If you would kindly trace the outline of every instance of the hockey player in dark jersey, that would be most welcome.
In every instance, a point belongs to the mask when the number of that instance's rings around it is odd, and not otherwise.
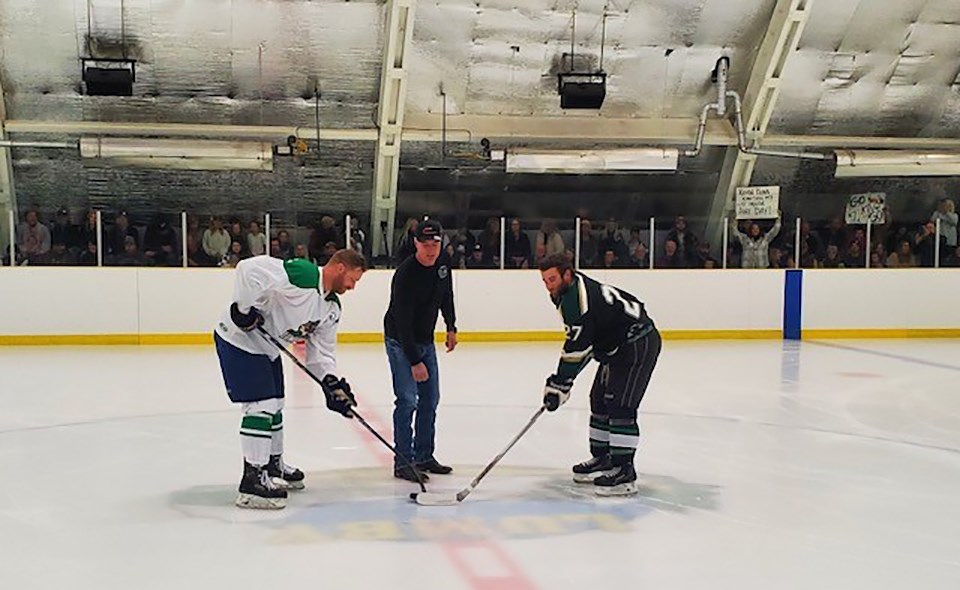
[[[543,281],[564,321],[566,337],[557,372],[546,379],[543,401],[549,411],[555,411],[568,399],[575,378],[593,357],[600,364],[590,392],[590,420],[589,439],[592,458],[573,467],[574,482],[594,484],[597,495],[629,495],[637,492],[634,458],[639,441],[638,408],[646,390],[661,349],[661,337],[641,302],[634,296],[612,286],[600,283],[573,269],[569,260],[562,254],[546,257],[539,265]]]

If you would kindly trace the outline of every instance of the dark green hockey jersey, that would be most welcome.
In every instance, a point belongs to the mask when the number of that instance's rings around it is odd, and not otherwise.
[[[562,297],[552,299],[563,319],[566,337],[557,373],[563,377],[575,378],[592,357],[602,360],[615,354],[622,345],[651,328],[653,324],[646,312],[644,304],[631,294],[612,286],[601,283],[575,271],[573,281]]]

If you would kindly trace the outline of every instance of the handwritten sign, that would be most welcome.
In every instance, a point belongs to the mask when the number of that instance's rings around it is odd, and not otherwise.
[[[845,220],[847,224],[885,224],[884,210],[886,198],[886,193],[866,193],[862,194],[852,195],[849,199],[845,213]]]
[[[743,187],[737,188],[736,197],[736,219],[774,219],[779,217],[780,186],[769,186],[767,187]]]

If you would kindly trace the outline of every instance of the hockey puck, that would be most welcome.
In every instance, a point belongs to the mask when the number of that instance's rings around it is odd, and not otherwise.
[[[418,494],[417,492],[412,492],[409,497],[412,501],[416,502]]]

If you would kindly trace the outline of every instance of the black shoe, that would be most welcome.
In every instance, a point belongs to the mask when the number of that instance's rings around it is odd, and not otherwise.
[[[617,466],[613,470],[598,477],[593,482],[596,487],[596,494],[604,496],[631,495],[637,493],[638,489],[636,483],[637,475],[633,464],[625,464],[627,465]]]
[[[244,473],[238,489],[239,493],[235,503],[238,507],[260,509],[280,509],[285,507],[287,492],[277,487],[268,473],[266,468],[244,462]]]
[[[599,457],[594,457],[576,465],[572,468],[574,475],[574,481],[577,483],[593,483],[596,478],[613,469],[612,461],[609,453]]]
[[[403,466],[394,468],[394,477],[416,483],[429,481],[429,476],[425,473],[420,472],[409,466]]]
[[[428,460],[417,464],[417,468],[420,472],[445,475],[452,473],[452,467],[440,464],[436,459],[432,458]]]
[[[292,490],[300,490],[304,489],[304,475],[302,471],[297,468],[288,465],[283,462],[281,455],[271,455],[268,465],[266,466],[267,472],[271,478],[281,480],[281,485]]]

